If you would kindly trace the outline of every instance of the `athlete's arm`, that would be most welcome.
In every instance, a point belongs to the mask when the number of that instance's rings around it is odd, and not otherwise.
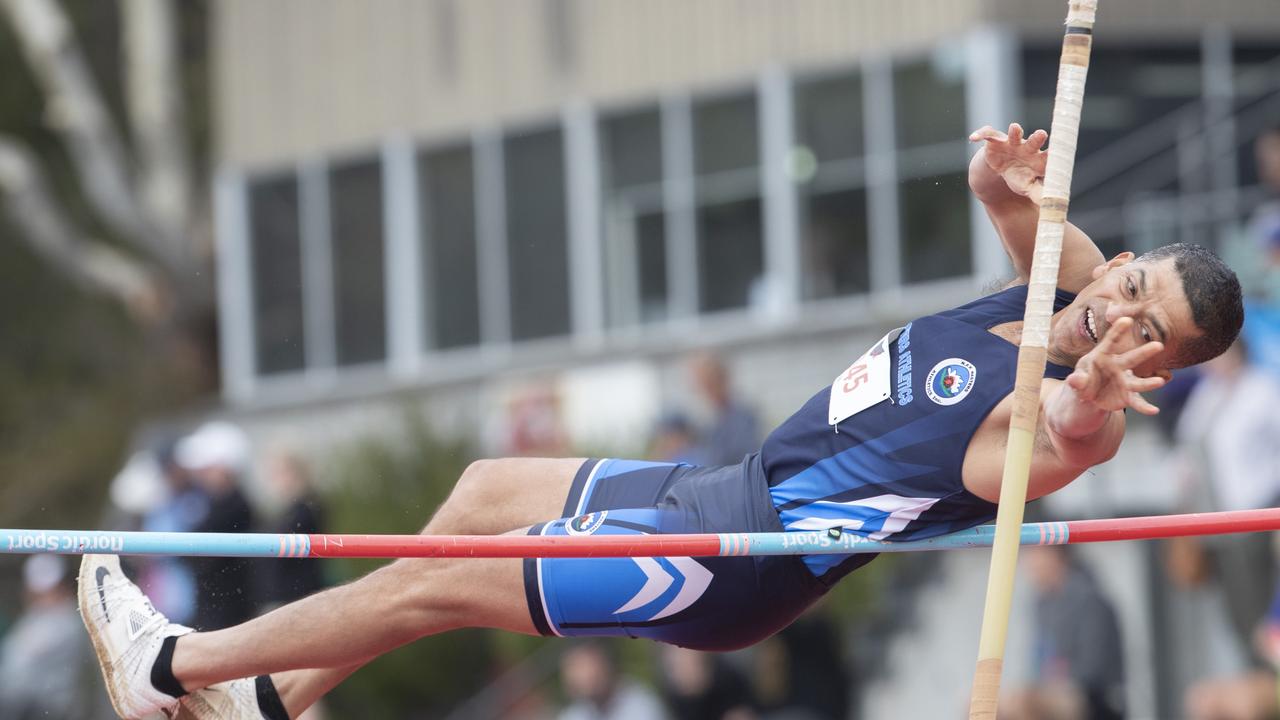
[[[1111,327],[1101,343],[1077,362],[1075,370],[1065,381],[1045,379],[1041,386],[1039,413],[1027,494],[1032,499],[1054,492],[1091,467],[1111,459],[1118,450],[1125,431],[1125,409],[1130,408],[1145,414],[1153,414],[1159,411],[1139,394],[1161,387],[1167,379],[1167,372],[1147,379],[1138,377],[1132,371],[1161,350],[1160,344],[1154,341],[1134,348],[1130,327],[1131,319],[1123,317]],[[962,470],[965,488],[991,503],[999,500],[1005,447],[1012,410],[1012,396],[1008,396],[988,417],[971,440]]]
[[[984,206],[1021,281],[1025,282],[1029,275],[1033,252],[1047,155],[1042,149],[1048,134],[1039,129],[1023,140],[1021,125],[1013,123],[1006,134],[987,126],[973,132],[969,140],[984,143],[969,165],[969,182],[971,189]],[[1102,253],[1085,233],[1070,223],[1065,224],[1058,287],[1075,293],[1090,282],[1092,269],[1106,261]]]
[[[1098,346],[1079,360],[1074,370],[1064,381],[1042,391],[1042,428],[1058,460],[1068,467],[1084,469],[1109,459],[1117,450],[1124,433],[1124,409],[1131,408],[1145,415],[1155,415],[1160,410],[1140,395],[1163,386],[1167,378],[1163,375],[1140,377],[1132,371],[1159,353],[1163,347],[1160,342],[1152,341],[1128,350],[1123,344],[1133,320],[1125,316],[1114,323]]]

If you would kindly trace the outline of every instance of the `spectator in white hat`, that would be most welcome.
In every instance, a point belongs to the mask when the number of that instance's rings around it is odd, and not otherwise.
[[[230,422],[214,421],[205,424],[177,443],[174,456],[177,463],[191,474],[197,486],[208,495],[208,513],[194,528],[194,532],[250,532],[253,524],[252,510],[240,487],[240,483],[250,464],[250,444],[244,432]],[[193,621],[197,628],[211,630],[237,624],[253,617],[253,599],[248,590],[252,585],[249,560],[233,558],[191,558],[191,563],[199,593]]]
[[[84,690],[89,673],[97,674],[90,663],[89,647],[83,636],[73,593],[63,560],[59,556],[42,554],[29,557],[23,567],[25,610],[0,645],[0,717],[9,720],[67,720],[88,718],[92,703]]]

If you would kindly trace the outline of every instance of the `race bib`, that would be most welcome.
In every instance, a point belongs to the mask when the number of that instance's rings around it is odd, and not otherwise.
[[[877,342],[832,383],[829,402],[829,424],[834,426],[860,412],[891,397],[891,368],[889,347],[903,329],[899,328],[887,334]]]

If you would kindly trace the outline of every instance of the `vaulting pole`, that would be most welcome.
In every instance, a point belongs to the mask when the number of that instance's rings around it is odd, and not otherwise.
[[[1046,359],[1048,339],[1060,257],[1097,0],[1072,0],[1069,5],[1050,134],[1050,144],[1019,354],[1011,420],[998,509],[995,538],[969,715],[972,720],[995,720],[1022,521],[1039,408],[1040,390]]]

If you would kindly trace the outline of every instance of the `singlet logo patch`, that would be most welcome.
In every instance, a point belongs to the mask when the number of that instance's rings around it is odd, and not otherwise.
[[[576,517],[569,521],[565,526],[566,532],[570,535],[577,536],[590,535],[602,526],[607,516],[607,511],[601,510]]]
[[[976,368],[972,363],[960,358],[948,358],[936,364],[929,373],[926,379],[925,386],[927,396],[935,403],[946,406],[958,403],[968,395],[976,380]]]

